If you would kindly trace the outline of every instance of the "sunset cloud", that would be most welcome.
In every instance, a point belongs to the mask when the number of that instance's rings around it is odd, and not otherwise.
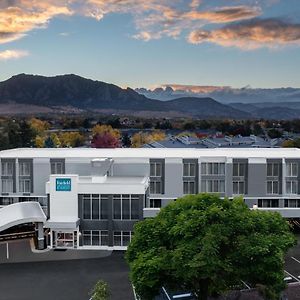
[[[188,41],[194,44],[200,44],[206,42],[214,43],[226,47],[237,47],[243,49],[250,50],[265,47],[274,48],[279,46],[296,44],[300,46],[300,24],[291,23],[278,19],[253,19],[255,20],[246,21],[231,25],[227,25],[222,28],[210,31],[206,30],[194,30],[189,36]]]
[[[262,13],[260,7],[237,6],[235,7],[225,7],[211,11],[191,11],[183,16],[187,18],[193,20],[204,20],[208,21],[212,23],[224,23],[249,19],[259,16]]]
[[[71,15],[72,13],[71,9],[66,6],[60,4],[65,1],[47,1],[43,0],[39,1],[33,0],[16,0],[14,1],[6,1],[1,4],[0,11],[0,43],[7,43],[16,40],[25,36],[27,32],[37,28],[42,28],[46,27],[49,21],[54,17],[58,15]]]
[[[234,46],[244,49],[253,49],[265,46],[272,47],[276,45],[284,45],[292,43],[298,43],[298,24],[290,24],[280,20],[272,19],[265,20],[256,18],[263,15],[263,8],[279,0],[264,0],[252,1],[248,0],[238,1],[230,0],[226,1],[226,6],[212,6],[210,0],[0,0],[0,44],[8,43],[19,39],[25,36],[32,30],[46,28],[51,20],[58,16],[65,16],[78,15],[99,20],[110,14],[128,14],[132,16],[136,31],[132,38],[148,41],[168,37],[176,39],[188,35],[188,42],[196,44],[200,44],[204,42],[211,42],[225,47]],[[214,24],[214,30],[206,30],[209,24]]]
[[[18,59],[29,55],[30,54],[26,51],[20,50],[7,50],[0,52],[0,61],[4,61],[14,59]]]

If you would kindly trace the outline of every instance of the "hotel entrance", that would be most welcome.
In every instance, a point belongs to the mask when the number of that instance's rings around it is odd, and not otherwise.
[[[52,231],[53,243],[53,248],[70,249],[72,249],[77,248],[78,244],[78,232],[76,231]]]

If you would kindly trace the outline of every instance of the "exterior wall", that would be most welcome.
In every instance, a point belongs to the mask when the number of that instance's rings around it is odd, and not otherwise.
[[[183,194],[183,163],[182,159],[174,158],[169,158],[165,160],[165,179],[164,181],[165,185],[164,194],[164,198],[177,198],[182,196]]]
[[[205,178],[210,180],[221,179],[225,178],[225,193],[219,195],[223,197],[233,197],[233,164],[237,162],[246,163],[245,184],[245,203],[250,207],[257,205],[259,199],[278,199],[278,208],[284,208],[284,199],[300,199],[300,158],[291,158],[287,159],[280,157],[270,159],[266,157],[251,157],[237,158],[230,156],[230,151],[223,157],[201,157],[201,151],[199,157],[171,157],[166,157],[165,159],[154,157],[118,157],[112,159],[112,166],[108,173],[109,176],[132,177],[149,177],[150,173],[150,161],[157,161],[163,162],[163,169],[162,184],[163,182],[162,194],[150,194],[147,200],[141,199],[141,218],[143,217],[143,207],[150,207],[150,199],[161,199],[161,206],[163,207],[177,198],[183,196],[183,162],[194,161],[198,163],[196,180],[197,184],[196,192],[202,192],[201,187],[201,179]],[[14,189],[13,193],[7,194],[2,194],[1,197],[12,197],[14,202],[22,201],[22,197],[44,197],[46,200],[48,193],[45,188],[45,183],[49,180],[51,171],[50,162],[57,160],[65,160],[65,173],[80,176],[89,176],[93,175],[92,160],[98,157],[57,158],[47,157],[42,158],[38,157],[30,157],[21,158],[15,157],[1,158],[1,162],[10,161],[14,162]],[[86,230],[101,229],[110,231],[117,230],[128,230],[133,227],[133,223],[126,221],[90,221],[82,220],[81,229]],[[19,162],[22,161],[32,161],[32,192],[25,195],[19,191]],[[267,194],[267,180],[273,180],[267,176],[267,164],[273,162],[280,164],[279,183],[279,191],[278,195]],[[290,162],[296,162],[298,166],[298,178],[297,176],[298,187],[297,194],[293,195],[286,194],[286,181],[290,178],[286,176],[286,165]],[[225,176],[205,175],[201,174],[201,164],[207,162],[225,162]],[[78,193],[93,193],[97,192],[97,187],[87,185],[82,190],[78,190]],[[68,210],[68,208],[63,206],[55,208],[55,204],[51,202],[50,209],[55,214],[59,214],[61,209]],[[126,193],[139,194],[144,191],[136,190],[128,183]],[[81,207],[73,206],[79,209],[79,216]],[[117,195],[122,192],[116,190]],[[56,191],[51,191],[52,196]],[[0,183],[0,192],[2,193],[1,187]],[[72,175],[65,175],[69,177]],[[74,214],[75,210],[71,213]]]
[[[46,194],[45,187],[45,183],[49,180],[50,172],[51,174],[50,167],[50,161],[49,159],[41,158],[35,158],[33,161],[33,194],[36,195],[44,195]]]
[[[248,191],[247,196],[256,197],[262,197],[266,195],[267,193],[267,188],[266,183],[267,175],[266,160],[264,159],[257,159],[253,160],[249,160],[248,167]]]
[[[81,218],[80,224],[80,228],[79,228],[81,232],[85,230],[108,230],[109,238],[109,246],[113,246],[113,231],[133,231],[134,225],[138,220],[113,220],[113,195],[107,195],[109,204],[108,207],[108,220],[85,220],[83,214],[83,195],[78,195],[78,218]],[[139,195],[139,220],[141,220],[145,217],[143,215],[144,199],[144,195]]]

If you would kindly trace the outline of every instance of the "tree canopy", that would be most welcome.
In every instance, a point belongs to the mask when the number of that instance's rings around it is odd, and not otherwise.
[[[276,299],[285,286],[284,280],[283,261],[286,251],[295,243],[295,239],[286,220],[283,219],[279,213],[251,210],[246,206],[241,198],[230,199],[220,199],[217,195],[207,194],[200,194],[196,195],[189,195],[174,202],[163,208],[155,218],[147,219],[136,224],[134,236],[126,254],[126,258],[130,266],[130,277],[137,292],[143,300],[153,299],[158,294],[161,287],[178,288],[193,292],[200,299],[205,299],[209,296],[219,295],[240,285],[242,281],[252,286],[261,285],[265,286],[269,299]]]

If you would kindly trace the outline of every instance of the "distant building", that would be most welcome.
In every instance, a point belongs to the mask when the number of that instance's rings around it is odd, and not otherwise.
[[[245,137],[239,135],[234,137],[228,136],[212,136],[204,138],[193,137],[189,136],[182,136],[178,137],[172,136],[168,136],[168,138],[162,141],[156,142],[152,142],[144,145],[143,148],[274,148],[279,147],[283,140],[279,139],[268,139],[260,137],[253,135]]]

